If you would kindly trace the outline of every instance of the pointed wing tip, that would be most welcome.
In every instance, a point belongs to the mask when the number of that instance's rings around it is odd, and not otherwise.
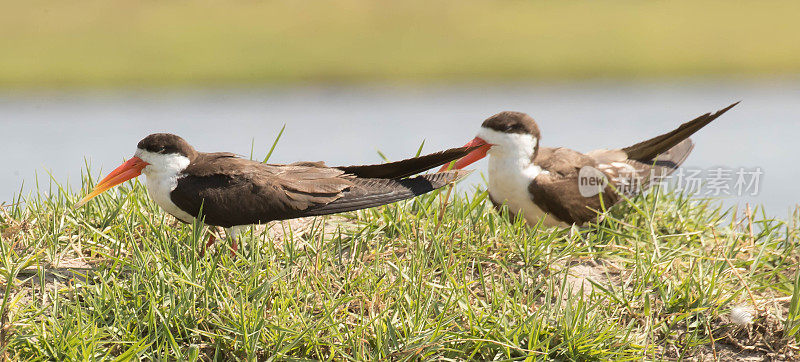
[[[716,115],[720,115],[731,109],[743,101],[741,100],[740,100],[716,112]]]
[[[434,173],[437,174],[451,175],[449,178],[448,183],[456,182],[461,180],[465,178],[471,174],[474,170],[470,170],[461,169],[457,170],[450,170]]]
[[[713,113],[709,112],[697,118],[702,119],[707,122],[710,122],[717,118],[731,109],[740,103],[741,103],[741,100],[738,101],[734,103]]]

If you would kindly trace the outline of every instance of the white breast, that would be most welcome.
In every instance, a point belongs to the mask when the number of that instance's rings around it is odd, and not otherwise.
[[[146,182],[148,193],[153,200],[164,210],[175,217],[185,222],[190,223],[194,221],[194,217],[184,211],[172,202],[170,195],[177,185],[178,177],[160,177],[146,176]]]
[[[537,224],[541,218],[547,215],[533,201],[533,197],[528,190],[530,184],[536,176],[547,171],[543,171],[540,167],[533,164],[525,166],[506,158],[499,158],[495,157],[489,159],[489,192],[493,200],[499,203],[505,203],[510,211],[521,216],[531,225]],[[543,226],[566,226],[566,224],[555,219],[552,215],[548,215],[543,222]]]
[[[142,149],[137,149],[135,155],[149,164],[141,171],[146,177],[147,190],[150,196],[161,208],[182,221],[189,223],[194,222],[194,217],[182,210],[173,203],[170,197],[170,193],[177,187],[178,180],[181,176],[182,171],[189,165],[190,161],[187,157],[175,153],[167,154],[152,153]]]
[[[536,225],[542,217],[546,215],[533,201],[533,197],[528,190],[530,184],[537,175],[547,172],[531,162],[538,141],[533,135],[499,132],[489,128],[482,127],[478,134],[480,138],[493,145],[489,151],[489,192],[493,200],[499,203],[505,203],[510,211],[525,218],[529,225]],[[556,220],[551,214],[544,219],[544,226],[566,226],[567,224]]]

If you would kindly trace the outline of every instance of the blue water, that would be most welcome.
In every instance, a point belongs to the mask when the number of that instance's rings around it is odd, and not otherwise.
[[[800,79],[783,81],[677,82],[592,82],[545,84],[470,84],[427,86],[318,86],[198,90],[33,91],[0,93],[0,150],[4,171],[0,175],[0,201],[9,202],[24,181],[30,191],[37,170],[41,181],[48,180],[47,170],[58,181],[76,186],[86,158],[95,174],[109,171],[132,154],[138,141],[151,132],[171,132],[182,136],[202,151],[230,151],[250,156],[252,144],[256,158],[263,158],[283,123],[287,128],[271,160],[277,163],[321,159],[332,165],[379,163],[378,149],[393,160],[412,156],[423,141],[428,152],[461,145],[470,140],[484,118],[503,110],[515,110],[529,113],[539,122],[544,146],[565,146],[585,152],[596,148],[623,147],[670,130],[702,113],[716,110],[741,99],[742,103],[693,137],[697,146],[685,165],[696,170],[761,168],[758,194],[723,197],[725,205],[762,204],[770,215],[785,218],[800,200],[800,191],[794,186],[800,175],[796,160],[800,131]],[[483,182],[479,174],[471,176],[462,191]],[[487,168],[484,160],[474,165],[480,170]]]

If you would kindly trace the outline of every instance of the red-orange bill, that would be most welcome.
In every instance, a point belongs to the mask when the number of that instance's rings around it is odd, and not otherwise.
[[[124,182],[140,175],[143,168],[149,164],[137,157],[133,157],[118,167],[110,173],[94,187],[92,191],[73,206],[73,208],[78,208],[82,206],[90,200],[111,188]]]
[[[453,169],[461,169],[485,157],[488,151],[492,146],[479,137],[476,137],[471,141],[462,147],[467,148],[478,147],[467,155],[456,161],[452,168]],[[445,164],[438,172],[444,171],[450,168],[450,164]]]

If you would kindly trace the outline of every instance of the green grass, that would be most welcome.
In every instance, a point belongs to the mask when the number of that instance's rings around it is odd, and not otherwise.
[[[779,76],[800,73],[800,22],[796,21],[800,3],[792,0],[735,1],[713,0],[638,1],[630,0],[595,1],[479,0],[449,1],[389,1],[349,0],[330,2],[286,1],[121,1],[81,0],[73,1],[33,0],[4,3],[0,18],[0,86],[4,88],[46,86],[190,85],[386,81],[421,82],[434,81],[669,77],[699,75],[725,77]]]
[[[83,190],[70,190],[50,181],[20,203],[4,206],[0,214],[0,292],[4,295],[1,308],[0,353],[9,360],[178,359],[199,360],[263,359],[524,360],[627,360],[727,356],[737,353],[788,358],[796,351],[800,317],[798,296],[798,218],[785,222],[752,215],[727,215],[710,201],[691,201],[676,194],[643,196],[614,209],[603,222],[584,229],[528,228],[493,211],[482,192],[460,194],[441,207],[444,191],[397,204],[336,216],[278,224],[271,232],[260,228],[245,236],[239,254],[232,258],[224,241],[202,258],[197,254],[207,235],[205,228],[174,223],[149,198],[138,180],[101,196],[76,211],[70,207],[91,185],[85,177]],[[729,323],[729,310],[736,306],[754,307],[755,324],[742,328]]]

